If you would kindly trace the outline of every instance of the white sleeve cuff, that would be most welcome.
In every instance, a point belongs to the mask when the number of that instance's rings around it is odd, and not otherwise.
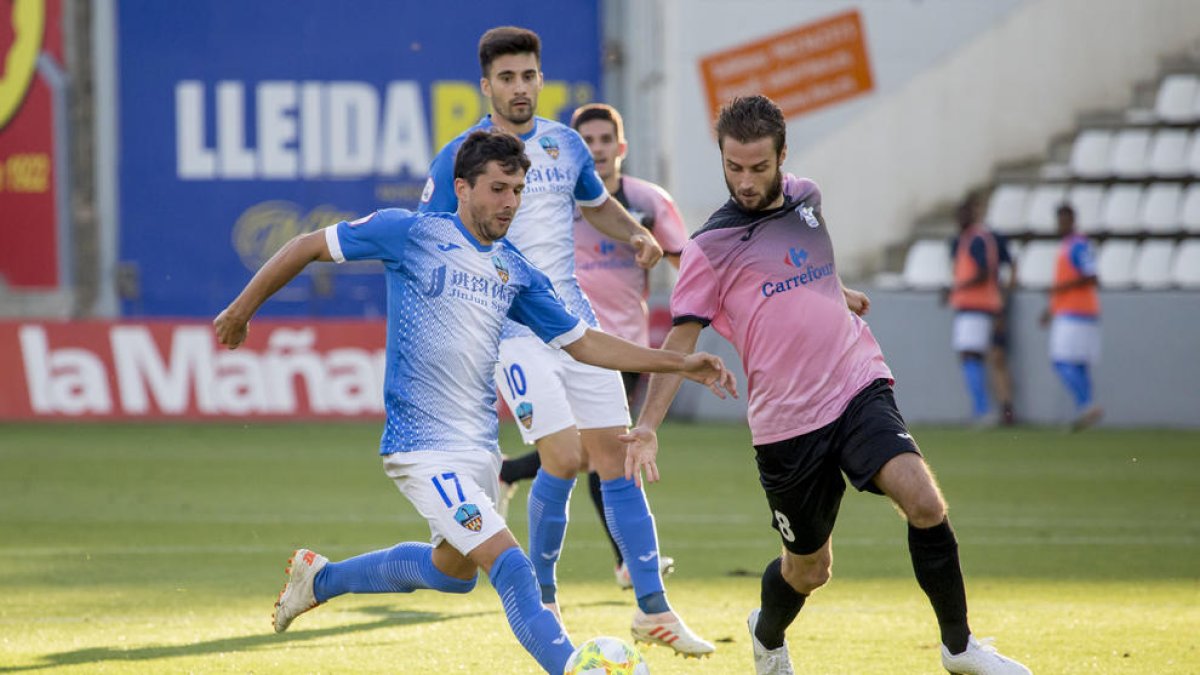
[[[547,343],[551,346],[560,349],[581,339],[585,334],[588,329],[588,325],[580,319],[572,329],[554,338]]]
[[[610,194],[605,189],[599,196],[591,200],[577,200],[578,205],[591,208],[600,206],[601,205],[610,198]]]
[[[326,242],[331,256],[336,263],[341,263],[345,262],[345,258],[343,254],[337,232],[338,226],[335,224],[324,228]]]

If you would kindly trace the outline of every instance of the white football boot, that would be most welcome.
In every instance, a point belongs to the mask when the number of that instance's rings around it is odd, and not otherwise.
[[[756,636],[755,631],[761,609],[756,607],[748,616],[747,623],[752,643],[755,668],[756,675],[794,675],[794,671],[790,660],[786,640],[783,645],[775,649],[767,649]]]
[[[700,658],[712,654],[715,650],[715,646],[694,634],[674,612],[652,615],[647,615],[639,609],[635,614],[631,629],[631,634],[635,642],[669,647],[681,656]]]
[[[632,580],[627,566],[624,561],[614,568],[614,572],[617,585],[624,590],[628,590],[633,588]],[[665,579],[675,571],[675,563],[673,558],[661,556],[659,558],[659,569],[661,577]]]
[[[289,577],[278,597],[273,615],[274,631],[280,633],[285,632],[296,617],[318,605],[313,590],[315,575],[329,563],[326,557],[306,549],[297,549],[288,562],[289,566],[285,571]]]
[[[1031,675],[1031,671],[1024,665],[999,653],[991,644],[993,638],[985,638],[981,641],[969,635],[967,650],[959,654],[950,654],[944,644],[941,648],[942,665],[950,673],[957,675]]]

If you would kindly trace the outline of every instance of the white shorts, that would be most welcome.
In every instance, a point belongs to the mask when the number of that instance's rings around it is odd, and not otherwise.
[[[1080,363],[1095,364],[1100,358],[1100,336],[1099,323],[1094,320],[1069,316],[1054,316],[1050,330],[1049,351],[1051,362]]]
[[[500,454],[485,450],[475,451],[432,451],[396,452],[383,457],[384,470],[427,522],[431,531],[431,544],[436,547],[443,541],[447,541],[464,556],[497,533],[507,528],[505,521],[494,509],[499,492]]]
[[[960,311],[955,316],[953,326],[953,335],[952,339],[953,347],[956,352],[987,353],[992,345],[993,321],[993,315],[984,312]]]
[[[577,362],[564,351],[549,346],[536,337],[517,337],[501,340],[495,377],[497,385],[506,403],[519,423],[518,427],[526,444],[572,426],[584,429],[630,426],[630,414],[622,380],[619,372]]]

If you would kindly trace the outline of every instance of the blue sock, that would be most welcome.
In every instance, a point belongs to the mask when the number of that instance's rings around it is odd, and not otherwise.
[[[987,388],[987,381],[985,365],[981,358],[973,357],[966,357],[961,362],[961,367],[972,402],[972,413],[974,417],[981,417],[987,414],[990,408],[989,398]]]
[[[568,503],[576,480],[558,478],[548,473],[543,469],[539,469],[530,489],[528,504],[530,555],[541,591],[542,603],[552,603],[556,601],[556,567],[564,540],[568,521]]]
[[[1077,411],[1081,411],[1091,405],[1092,399],[1092,392],[1090,374],[1086,363],[1071,363],[1056,361],[1054,367],[1060,378],[1074,399]]]
[[[524,554],[519,547],[514,546],[501,553],[493,563],[490,573],[490,580],[500,598],[511,628],[520,643],[548,673],[558,674],[562,672],[574,648],[562,627],[553,614],[542,606],[531,561]]]
[[[346,593],[407,593],[419,589],[431,589],[449,593],[467,593],[475,587],[477,577],[467,580],[450,577],[436,568],[432,560],[433,547],[427,543],[405,542],[388,549],[366,553],[340,562],[327,564],[314,578],[314,595],[319,603]]]
[[[654,520],[643,492],[632,480],[621,477],[601,483],[606,520],[610,533],[620,549],[630,574],[639,607],[644,613],[656,613],[670,611],[665,595],[659,568],[658,543]]]

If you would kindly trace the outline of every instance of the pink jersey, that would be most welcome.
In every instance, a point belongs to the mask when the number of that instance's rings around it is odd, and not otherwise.
[[[634,248],[628,244],[611,239],[591,226],[577,209],[575,223],[576,276],[594,311],[603,330],[640,345],[649,345],[646,298],[648,293],[647,272],[636,265]],[[687,242],[686,228],[672,199],[662,188],[650,182],[626,176],[621,178],[620,188],[613,196],[629,210],[633,218],[648,228],[666,253],[679,254]]]
[[[772,211],[746,212],[731,199],[695,234],[683,252],[679,278],[670,302],[674,323],[697,321],[711,326],[734,345],[743,362],[747,378],[749,424],[755,446],[776,442],[814,431],[836,420],[859,391],[876,379],[893,377],[867,324],[848,310],[836,271],[831,241],[820,213],[820,190],[813,181],[788,176],[786,206]]]

